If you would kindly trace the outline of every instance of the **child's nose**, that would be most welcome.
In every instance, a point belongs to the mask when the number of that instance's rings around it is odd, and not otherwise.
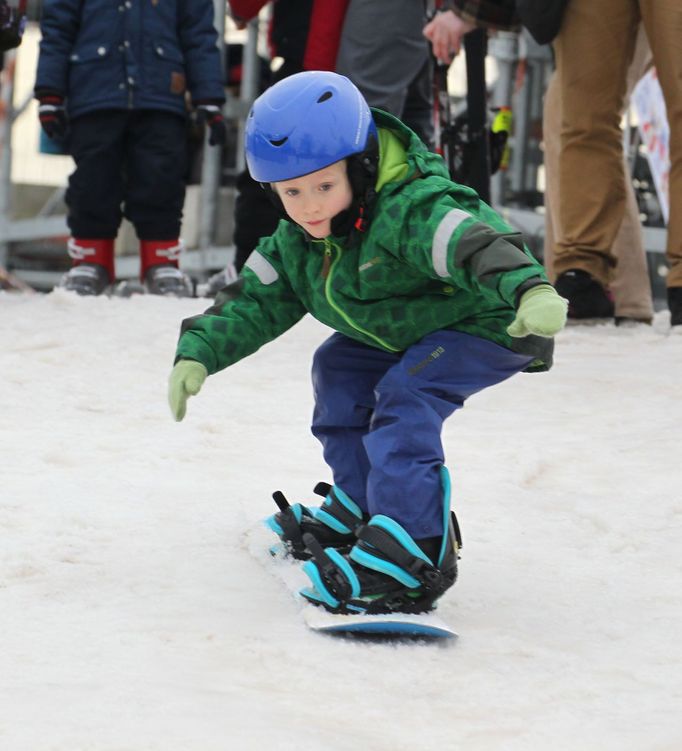
[[[310,215],[317,213],[319,210],[319,201],[315,198],[309,198],[306,203],[305,208],[306,213]]]

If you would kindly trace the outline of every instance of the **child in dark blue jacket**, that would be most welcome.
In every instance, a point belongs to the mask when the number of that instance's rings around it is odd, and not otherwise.
[[[191,94],[191,102],[210,129],[210,144],[222,144],[226,136],[221,110],[225,95],[212,0],[45,0],[41,25],[42,37],[35,89],[41,125],[49,137],[62,141],[77,164],[67,186],[68,223],[72,235],[67,246],[74,265],[61,281],[61,285],[80,294],[102,294],[114,280],[114,243],[123,215],[133,223],[140,242],[141,278],[150,292],[159,294],[192,295],[191,280],[178,269],[181,224],[187,164],[186,91]]]

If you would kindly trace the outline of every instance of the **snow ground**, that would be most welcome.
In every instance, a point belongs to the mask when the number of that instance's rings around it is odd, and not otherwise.
[[[291,596],[272,574],[265,548],[271,538],[258,521],[275,509],[269,494],[279,487],[292,499],[310,500],[314,482],[329,478],[308,427],[312,405],[308,374],[311,354],[328,330],[310,318],[250,358],[209,380],[180,425],[172,422],[164,395],[180,320],[207,308],[207,300],[83,299],[58,291],[47,295],[0,294],[0,743],[1,751],[341,751],[358,747],[371,751],[678,751],[682,746],[682,557],[681,385],[682,337],[668,335],[665,311],[651,328],[573,327],[559,335],[555,368],[547,375],[522,375],[476,396],[445,425],[444,440],[465,544],[459,581],[438,610],[461,634],[455,643],[376,643],[334,638],[307,632]]]

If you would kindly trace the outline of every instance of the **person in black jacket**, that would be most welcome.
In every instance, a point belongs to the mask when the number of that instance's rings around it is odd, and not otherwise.
[[[74,265],[59,283],[65,288],[84,295],[102,294],[115,279],[114,243],[123,215],[133,223],[140,241],[141,279],[150,293],[192,296],[192,280],[177,267],[181,248],[180,234],[187,165],[187,91],[202,120],[209,126],[211,145],[225,143],[225,126],[221,111],[225,95],[212,0],[119,0],[45,0],[41,25],[42,37],[35,89],[41,125],[49,137],[63,141],[76,163],[66,194],[71,234],[68,249]]]

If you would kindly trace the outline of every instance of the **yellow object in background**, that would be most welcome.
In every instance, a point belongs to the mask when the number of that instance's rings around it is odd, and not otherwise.
[[[497,111],[493,120],[491,128],[492,132],[507,132],[507,140],[504,147],[499,167],[503,172],[509,168],[510,154],[509,140],[512,130],[512,112],[510,107],[502,106]]]

